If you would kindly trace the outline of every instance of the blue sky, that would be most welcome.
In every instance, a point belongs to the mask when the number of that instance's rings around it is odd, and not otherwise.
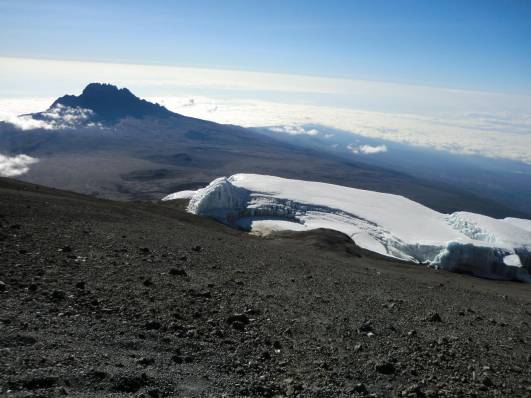
[[[0,1],[0,56],[23,57],[175,65],[340,77],[479,90],[531,94],[531,1],[406,1],[402,0],[384,1],[161,1],[47,1]]]

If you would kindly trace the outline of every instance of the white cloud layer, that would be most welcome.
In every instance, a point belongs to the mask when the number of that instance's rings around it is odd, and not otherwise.
[[[221,123],[237,124],[247,127],[273,127],[276,131],[303,134],[305,125],[324,125],[370,138],[381,139],[419,146],[433,148],[459,154],[473,154],[496,158],[506,158],[531,163],[531,116],[515,118],[503,113],[493,114],[473,114],[449,115],[443,117],[369,111],[335,107],[282,103],[252,100],[223,100],[201,97],[194,97],[194,106],[183,106],[190,103],[190,97],[151,97],[150,99],[166,106],[171,110],[189,116],[211,120]]]
[[[14,156],[9,156],[0,154],[0,177],[15,177],[24,174],[28,172],[31,165],[37,163],[38,159],[22,154]]]

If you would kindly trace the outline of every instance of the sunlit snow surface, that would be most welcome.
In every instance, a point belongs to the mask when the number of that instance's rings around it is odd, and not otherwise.
[[[196,191],[186,190],[183,191],[181,191],[170,194],[161,199],[163,200],[161,201],[167,201],[179,199],[191,199],[194,195]]]
[[[237,174],[228,178],[222,177],[211,182],[208,186],[193,193],[188,192],[172,194],[182,198],[190,198],[188,211],[195,214],[213,217],[225,223],[262,234],[283,230],[302,230],[325,228],[337,230],[350,236],[357,245],[375,252],[396,258],[439,267],[452,271],[469,273],[478,276],[497,279],[514,279],[531,283],[531,275],[527,272],[531,267],[531,231],[525,228],[531,224],[530,220],[511,219],[499,220],[473,213],[457,212],[449,215],[440,213],[401,196],[322,183],[251,174]],[[169,200],[171,195],[164,199]]]
[[[510,218],[505,218],[504,221],[516,226],[520,228],[531,232],[531,220],[522,219],[518,218],[514,218],[508,217]]]

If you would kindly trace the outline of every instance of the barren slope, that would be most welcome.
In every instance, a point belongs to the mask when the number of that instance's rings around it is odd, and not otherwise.
[[[531,289],[528,285],[481,280],[373,257],[329,230],[262,240],[185,213],[174,204],[117,203],[0,179],[0,346],[0,396],[101,396],[105,394],[159,396],[275,396],[333,397],[342,396],[528,396],[530,383],[530,356]]]

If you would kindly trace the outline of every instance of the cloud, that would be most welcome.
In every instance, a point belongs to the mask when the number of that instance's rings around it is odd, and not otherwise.
[[[11,112],[5,110],[0,113],[0,121],[4,121],[12,124],[16,127],[22,130],[41,129],[49,130],[66,129],[78,127],[82,125],[90,127],[102,127],[101,124],[90,121],[94,115],[93,111],[89,109],[66,107],[58,103],[52,108],[40,113],[39,118],[34,118],[30,115],[22,115]]]
[[[29,116],[18,116],[21,115],[41,111],[48,108],[54,99],[49,97],[44,97],[40,98],[0,98],[0,121],[11,123],[21,130],[28,130],[38,128],[45,128],[48,126],[46,122],[35,120]]]
[[[189,102],[183,105],[184,106],[194,106],[195,104],[195,102],[193,98],[189,99]]]
[[[417,146],[442,150],[458,154],[472,154],[495,158],[506,158],[531,164],[531,115],[517,115],[503,112],[486,114],[481,113],[467,114],[448,114],[444,116],[430,116],[407,113],[378,112],[365,110],[304,104],[282,103],[257,100],[223,100],[206,97],[195,97],[194,107],[183,107],[190,97],[150,97],[151,100],[164,104],[168,109],[185,115],[214,121],[219,123],[236,124],[246,127],[269,127],[284,133],[305,134],[307,125],[321,125],[373,139],[379,139]]]
[[[43,120],[38,120],[34,119],[30,116],[5,115],[2,119],[2,121],[12,124],[16,127],[22,130],[41,129],[52,129],[49,123]]]
[[[355,154],[361,153],[364,154],[369,155],[387,152],[388,150],[386,145],[376,145],[378,146],[364,145],[356,146],[351,144],[346,147],[353,152]]]
[[[360,152],[367,154],[374,154],[378,153],[387,152],[387,146],[385,145],[372,146],[368,145],[362,145],[360,148]]]
[[[57,103],[53,108],[41,113],[43,120],[47,122],[48,128],[55,129],[61,129],[74,128],[83,125],[88,125],[90,121],[95,115],[93,110],[76,107],[67,107]],[[92,126],[96,126],[98,123],[91,123]]]
[[[291,135],[304,135],[315,136],[319,135],[319,131],[317,129],[313,128],[308,129],[303,126],[297,125],[286,125],[284,126],[278,126],[270,127],[269,130],[275,132],[279,133],[283,133]]]
[[[0,177],[13,177],[21,175],[27,173],[29,170],[29,166],[38,162],[38,159],[22,154],[14,156],[0,155]]]

